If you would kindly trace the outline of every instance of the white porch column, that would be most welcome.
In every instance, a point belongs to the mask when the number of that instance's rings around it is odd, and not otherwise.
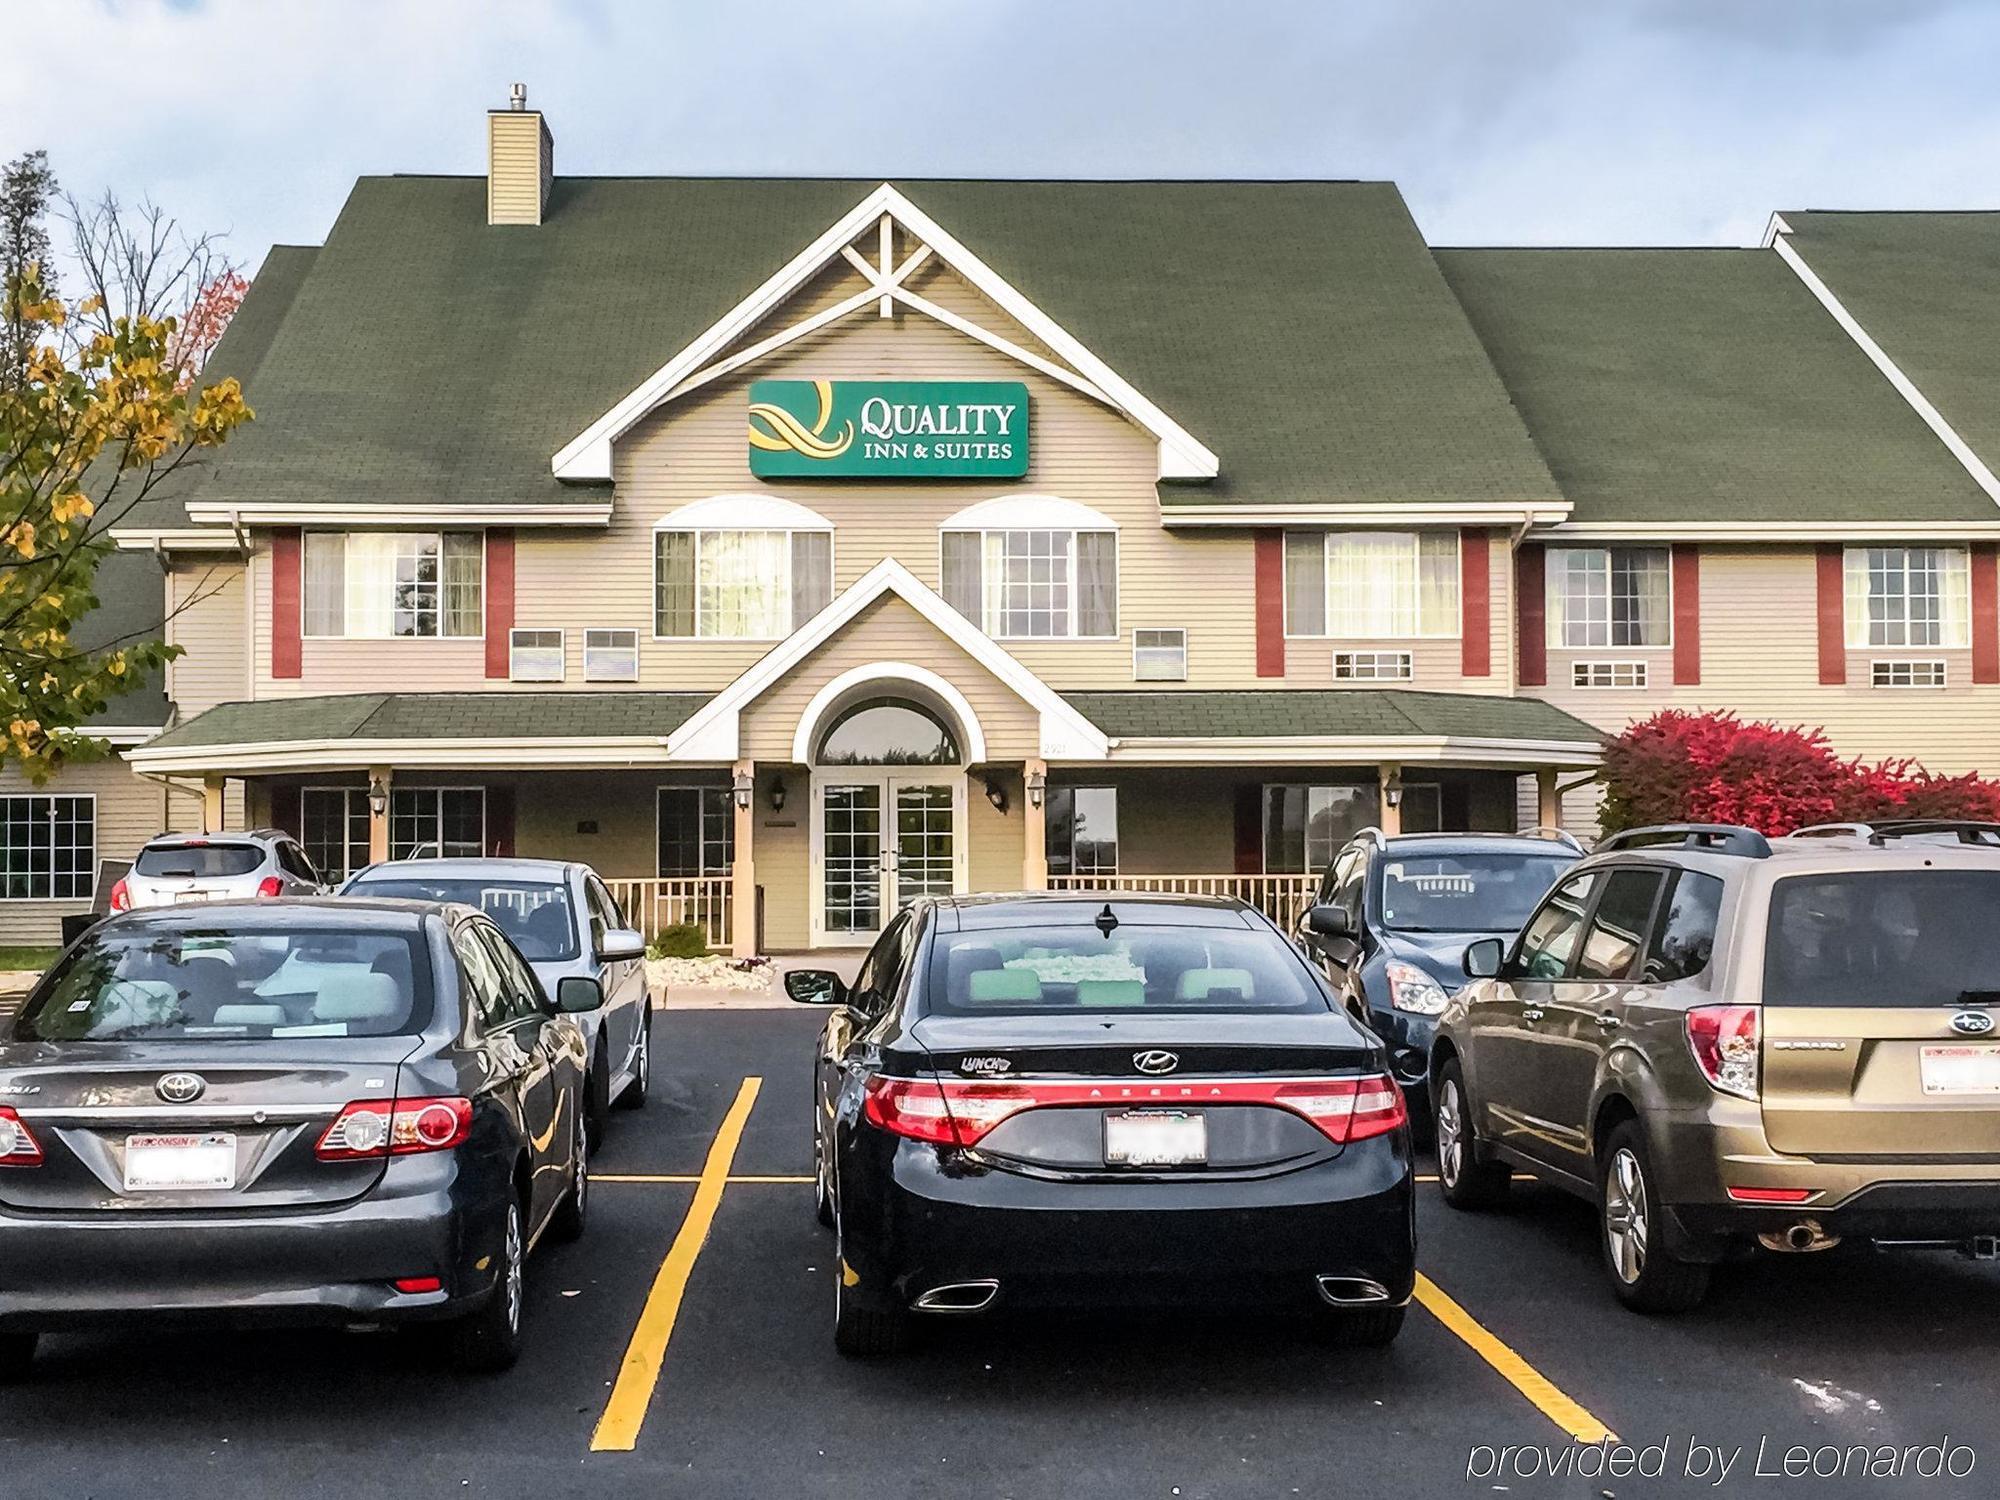
[[[371,864],[389,860],[391,849],[390,824],[390,811],[393,793],[393,768],[384,766],[370,768],[368,772],[369,838],[369,857]],[[378,788],[380,805],[378,809]]]
[[[1554,829],[1562,827],[1563,812],[1562,799],[1558,790],[1558,773],[1555,768],[1541,769],[1536,773],[1537,787],[1537,826]]]
[[[1380,809],[1380,826],[1385,835],[1393,836],[1401,833],[1400,781],[1400,765],[1396,763],[1382,763],[1378,768],[1378,797]],[[1397,801],[1392,803],[1390,793],[1392,786],[1397,790]]]
[[[734,844],[731,874],[731,951],[733,957],[746,958],[756,955],[756,886],[753,843],[755,819],[755,762],[741,759],[733,765],[732,788],[747,781],[752,793],[745,799],[732,790]]]
[[[204,833],[214,833],[223,831],[225,823],[225,807],[226,779],[218,775],[208,775],[203,778],[202,805],[202,827]]]
[[[1046,779],[1047,767],[1045,760],[1029,759],[1024,764],[1022,807],[1024,831],[1022,889],[1031,891],[1048,889],[1048,869],[1046,851],[1046,814],[1044,806],[1037,806],[1027,792],[1027,782],[1038,776]]]

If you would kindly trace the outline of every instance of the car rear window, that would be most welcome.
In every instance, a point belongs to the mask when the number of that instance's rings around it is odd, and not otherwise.
[[[988,929],[936,935],[929,957],[925,1009],[936,1014],[1176,1012],[1302,1012],[1328,1009],[1327,1001],[1294,952],[1275,934],[1221,928],[1120,925],[1107,934],[1092,926]]]
[[[141,876],[159,878],[211,878],[241,876],[252,872],[264,862],[265,851],[257,845],[237,843],[155,845],[142,849],[135,862],[134,871]]]
[[[1769,1005],[1915,1008],[2000,1003],[2000,949],[1993,936],[2000,923],[2000,871],[1920,868],[1792,876],[1775,883],[1770,903],[1763,999]]]
[[[15,1040],[50,1042],[399,1035],[419,1032],[429,1017],[429,970],[415,935],[322,928],[247,932],[141,929],[93,934],[77,946],[33,993],[15,1023]]]
[[[357,881],[348,894],[370,897],[460,903],[480,909],[495,922],[529,961],[576,959],[581,949],[568,891],[561,883],[397,876]]]
[[[1411,932],[1511,932],[1517,931],[1575,856],[1493,852],[1454,854],[1395,854],[1382,861],[1381,898],[1384,925],[1392,930]]]

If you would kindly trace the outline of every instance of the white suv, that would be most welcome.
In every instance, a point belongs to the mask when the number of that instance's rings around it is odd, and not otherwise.
[[[163,835],[149,842],[139,853],[128,874],[113,886],[109,904],[112,912],[188,903],[322,894],[325,888],[299,843],[281,830],[262,829],[230,834]]]

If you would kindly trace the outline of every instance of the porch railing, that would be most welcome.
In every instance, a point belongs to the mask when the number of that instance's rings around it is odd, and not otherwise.
[[[726,953],[731,942],[732,880],[727,876],[678,878],[605,878],[605,883],[628,918],[650,942],[665,928],[683,924],[693,924],[703,929],[710,949]]]
[[[1288,927],[1297,917],[1317,887],[1317,877],[1303,874],[1184,873],[1180,874],[1050,875],[1048,884],[1052,890],[1153,892],[1234,897],[1260,909],[1279,927]]]

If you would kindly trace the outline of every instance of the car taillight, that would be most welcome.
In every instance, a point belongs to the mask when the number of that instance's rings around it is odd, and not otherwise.
[[[321,1136],[315,1151],[321,1161],[346,1161],[447,1150],[462,1144],[471,1132],[472,1108],[469,1098],[452,1097],[351,1102]]]
[[[1750,1100],[1760,1098],[1761,1010],[1754,1006],[1717,1005],[1692,1008],[1686,1015],[1686,1031],[1693,1058],[1709,1083],[1717,1090]]]
[[[132,904],[130,890],[126,879],[121,877],[113,885],[109,899],[109,910],[113,913],[129,912],[132,908]]]
[[[0,1105],[0,1167],[33,1167],[41,1165],[44,1159],[43,1152],[32,1133],[13,1108]]]
[[[280,896],[283,890],[283,882],[281,878],[276,876],[265,876],[259,883],[256,895],[260,898],[274,898]]]
[[[871,1124],[906,1138],[944,1145],[972,1146],[1010,1116],[1032,1109],[1054,1107],[1167,1109],[1225,1105],[1280,1107],[1306,1118],[1333,1142],[1344,1143],[1386,1134],[1403,1125],[1407,1117],[1402,1092],[1387,1075],[1280,1081],[1248,1080],[1010,1082],[871,1078],[864,1089],[864,1114]]]

